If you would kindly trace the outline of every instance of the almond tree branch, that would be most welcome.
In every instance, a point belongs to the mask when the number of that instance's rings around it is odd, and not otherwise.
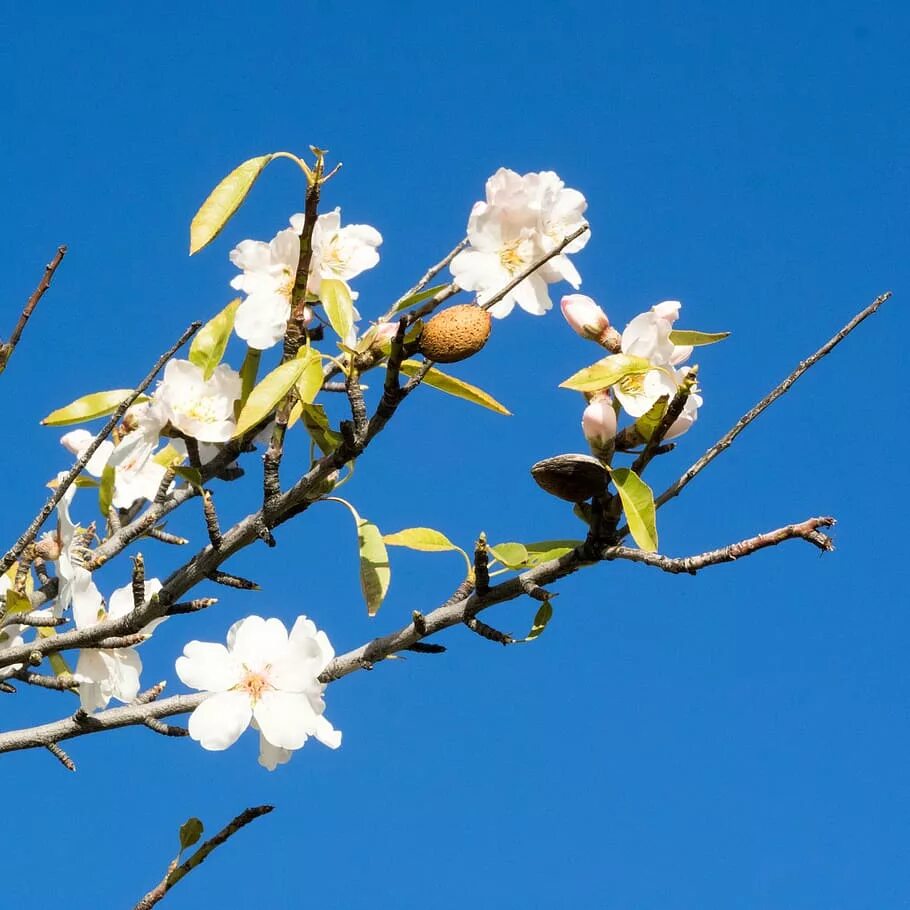
[[[656,498],[655,503],[658,508],[679,494],[689,482],[729,446],[743,430],[774,402],[789,390],[792,385],[809,369],[830,352],[867,318],[873,314],[893,295],[888,291],[879,296],[868,306],[851,319],[848,323],[812,355],[799,363],[793,371],[766,396],[736,422],[734,426],[710,448],[676,481]]]
[[[180,337],[158,360],[152,369],[137,387],[124,399],[67,474],[61,480],[48,500],[26,530],[0,560],[0,575],[6,571],[34,539],[44,522],[53,511],[64,495],[104,440],[109,436],[129,408],[151,383],[159,371],[184,343],[195,334],[201,326],[201,322],[193,322]]]
[[[436,275],[450,264],[457,254],[463,250],[468,244],[468,239],[464,238],[441,260],[429,269],[416,284],[403,295],[380,317],[379,322],[387,322],[395,315],[398,306],[407,299],[423,290]]]
[[[177,865],[175,859],[162,881],[136,904],[134,910],[148,910],[159,902],[173,886],[205,860],[211,852],[252,821],[273,811],[273,806],[266,805],[246,809],[214,836],[205,842],[181,865]]]
[[[19,341],[28,321],[44,294],[49,288],[55,273],[67,252],[67,246],[61,245],[57,250],[52,260],[45,267],[44,273],[37,287],[26,303],[8,342],[0,344],[0,375],[4,371],[9,360]]]
[[[825,552],[833,549],[830,539],[817,529],[833,526],[834,518],[818,517],[780,528],[698,556],[677,559],[619,547],[608,547],[592,554],[583,546],[478,593],[471,585],[463,586],[443,605],[425,614],[417,613],[413,623],[336,657],[321,676],[320,681],[327,684],[360,670],[370,669],[377,663],[399,652],[410,650],[425,638],[445,629],[471,620],[479,613],[497,604],[517,599],[538,588],[602,561],[625,559],[641,562],[673,573],[691,572],[737,559],[792,539],[804,539]],[[72,738],[116,728],[143,724],[147,721],[191,712],[208,696],[205,692],[189,695],[180,695],[149,703],[129,705],[88,715],[83,712],[49,724],[0,734],[0,753],[45,746]],[[67,637],[79,633],[66,633],[58,637],[69,648]]]

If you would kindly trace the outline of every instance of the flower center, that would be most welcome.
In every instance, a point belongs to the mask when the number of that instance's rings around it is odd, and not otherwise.
[[[254,705],[259,700],[264,692],[273,688],[269,682],[265,672],[257,672],[247,669],[237,688],[248,693],[251,701]]]
[[[214,400],[210,397],[202,397],[183,401],[176,409],[190,419],[204,423],[214,423],[219,420],[219,416],[216,411]]]
[[[514,244],[506,247],[500,253],[500,260],[503,267],[512,275],[526,264],[518,249],[518,245]]]
[[[339,243],[339,239],[336,234],[326,246],[323,252],[322,259],[322,265],[337,274],[342,275],[347,266],[347,262]]]
[[[618,385],[621,391],[626,394],[632,396],[640,395],[644,393],[644,384],[647,373],[636,373],[634,374],[628,374],[619,380]]]

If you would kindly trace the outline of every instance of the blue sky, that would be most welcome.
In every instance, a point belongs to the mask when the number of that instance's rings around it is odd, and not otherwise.
[[[393,662],[330,687],[328,715],[346,736],[337,754],[313,743],[273,775],[256,766],[253,736],[218,756],[137,729],[73,742],[74,776],[40,753],[4,756],[7,817],[28,820],[15,852],[32,843],[66,889],[67,907],[129,906],[162,874],[186,816],[201,815],[212,832],[244,806],[270,802],[279,807],[169,894],[165,906],[381,906],[385,907],[852,908],[905,906],[910,897],[906,571],[902,539],[907,497],[904,443],[909,131],[906,55],[910,15],[901,3],[540,3],[510,4],[289,4],[22,5],[0,12],[0,73],[4,79],[2,332],[6,334],[55,247],[68,242],[71,251],[0,384],[6,429],[3,533],[10,542],[45,497],[44,482],[66,463],[56,431],[37,428],[38,418],[84,391],[131,385],[191,319],[209,317],[230,299],[228,249],[243,237],[269,238],[300,205],[302,186],[290,163],[276,163],[223,237],[193,260],[186,255],[188,221],[213,184],[242,159],[273,150],[323,146],[345,164],[324,202],[383,232],[382,264],[358,283],[364,315],[373,317],[461,237],[469,209],[495,168],[553,169],[588,196],[592,242],[575,260],[591,293],[619,325],[662,298],[682,299],[685,326],[734,334],[699,357],[705,404],[696,427],[652,473],[657,487],[676,476],[779,379],[878,293],[893,288],[895,300],[812,372],[660,515],[661,549],[672,556],[698,552],[813,514],[838,516],[835,555],[793,543],[688,579],[629,565],[603,565],[560,583],[553,623],[535,645],[504,650],[458,629],[446,635],[447,655]],[[494,540],[535,540],[580,534],[568,508],[536,490],[527,468],[543,456],[582,450],[579,398],[555,386],[594,355],[554,314],[538,320],[519,312],[498,326],[484,353],[452,371],[486,388],[515,411],[506,419],[424,390],[376,443],[343,493],[386,531],[429,524],[466,546],[483,529]],[[263,582],[256,595],[218,589],[219,607],[183,623],[168,622],[145,652],[148,683],[167,676],[188,637],[217,640],[242,615],[313,616],[343,651],[444,600],[459,579],[458,556],[394,553],[392,588],[379,617],[369,621],[359,597],[351,516],[328,503],[278,533],[278,550],[244,552],[230,566]],[[59,696],[27,693],[0,702],[4,729],[71,711]],[[3,903],[16,904],[40,890],[37,860],[7,875]],[[517,634],[529,625],[535,605],[516,601],[491,612],[492,622]],[[259,497],[252,484],[223,495],[223,518],[244,516]],[[152,543],[142,547],[152,574],[167,575],[176,554]],[[100,578],[106,593],[127,581],[122,564]],[[205,532],[196,514],[178,522],[197,542]]]

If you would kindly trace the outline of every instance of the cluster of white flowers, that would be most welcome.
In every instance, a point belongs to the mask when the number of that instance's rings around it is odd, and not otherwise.
[[[635,318],[627,325],[620,338],[620,353],[648,361],[648,368],[625,375],[611,386],[593,393],[583,416],[582,425],[585,436],[594,448],[602,448],[616,435],[617,423],[612,395],[629,416],[637,419],[648,413],[662,397],[670,402],[684,382],[689,381],[691,388],[680,415],[669,428],[664,439],[671,440],[685,433],[694,423],[703,400],[693,381],[690,367],[680,366],[692,355],[693,347],[674,344],[670,337],[681,307],[680,301],[663,301]],[[592,298],[576,294],[565,296],[561,302],[562,313],[570,326],[580,336],[603,343],[611,328],[608,317]]]
[[[231,281],[231,286],[247,295],[237,310],[234,327],[236,334],[252,348],[263,350],[270,348],[283,339],[290,314],[291,298],[296,279],[300,254],[300,237],[304,224],[304,214],[295,214],[290,218],[291,228],[280,231],[271,242],[244,240],[230,253],[230,260],[243,272]],[[382,237],[376,229],[368,225],[349,225],[341,228],[340,207],[333,211],[319,216],[313,229],[311,258],[307,280],[307,299],[314,302],[320,298],[322,280],[337,279],[345,283],[378,264]],[[358,295],[352,291],[352,300]]]
[[[455,283],[462,289],[476,292],[479,304],[485,303],[523,271],[586,223],[583,215],[587,206],[585,198],[578,190],[566,188],[564,182],[552,170],[522,175],[501,167],[486,183],[486,200],[475,203],[470,214],[467,230],[469,246],[454,257],[450,267]],[[590,231],[586,231],[558,254],[520,283],[490,309],[491,315],[501,318],[507,316],[516,304],[531,314],[542,315],[552,307],[547,285],[563,279],[577,289],[581,283],[580,274],[566,255],[580,251],[590,239]]]
[[[192,713],[189,722],[190,735],[207,750],[223,750],[232,745],[251,724],[260,734],[260,764],[270,770],[290,760],[292,752],[302,747],[311,735],[334,750],[341,745],[341,733],[335,730],[324,716],[323,684],[317,679],[335,655],[326,635],[306,616],[299,616],[289,634],[281,620],[251,616],[234,624],[227,633],[227,645],[196,641],[188,642],[176,664],[177,674],[187,686],[211,693]]]

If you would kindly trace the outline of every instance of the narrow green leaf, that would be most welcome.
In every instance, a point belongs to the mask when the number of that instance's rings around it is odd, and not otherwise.
[[[181,826],[179,830],[179,837],[181,852],[197,843],[200,839],[204,830],[204,826],[201,820],[195,817],[192,817],[185,822]]]
[[[670,342],[678,346],[701,346],[713,344],[726,339],[731,334],[730,332],[710,333],[705,333],[697,331],[685,330],[672,330],[669,335]]]
[[[202,369],[205,381],[210,379],[215,369],[222,360],[233,328],[236,311],[241,302],[240,297],[229,303],[226,307],[204,325],[194,338],[189,351],[188,357],[191,362]]]
[[[653,368],[650,362],[645,358],[624,354],[614,354],[600,360],[594,364],[579,371],[560,384],[561,388],[582,391],[595,391],[607,388],[613,385],[628,375],[647,372]]]
[[[281,364],[264,377],[251,392],[238,417],[234,437],[241,436],[268,418],[299,379],[306,368],[312,355],[306,350],[299,357]]]
[[[100,481],[98,497],[99,510],[104,520],[107,520],[112,505],[112,501],[114,493],[115,477],[116,470],[114,466],[108,465],[103,469]]]
[[[628,468],[618,468],[611,471],[613,481],[620,496],[631,534],[637,545],[645,552],[653,552],[657,550],[658,540],[656,525],[656,513],[652,489],[637,475]]]
[[[352,297],[349,289],[345,282],[339,279],[322,279],[320,286],[319,297],[330,324],[336,333],[343,341],[347,339],[354,322]]]
[[[272,159],[272,154],[252,158],[244,162],[236,168],[215,187],[194,216],[190,228],[190,255],[194,254],[211,242],[220,232],[230,218],[242,203],[262,171]]]
[[[387,550],[381,533],[376,525],[362,518],[352,504],[338,497],[327,497],[328,500],[343,504],[350,510],[357,527],[360,564],[360,581],[369,616],[376,616],[389,588],[391,574]]]
[[[497,559],[505,566],[511,569],[515,569],[524,567],[528,564],[529,552],[523,544],[515,542],[507,542],[488,547],[496,559]]]
[[[17,592],[13,588],[9,588],[6,592],[5,596],[6,600],[6,614],[17,614],[30,612],[32,608],[30,599],[26,596]]]
[[[635,427],[645,441],[649,440],[663,418],[669,403],[669,396],[661,396],[644,415],[638,418],[635,422]]]
[[[441,284],[426,289],[403,299],[396,303],[391,312],[393,315],[401,312],[427,300],[434,296],[449,285]]]
[[[526,562],[527,567],[534,567],[544,562],[558,558],[574,550],[583,544],[583,540],[566,539],[568,540],[551,540],[525,544],[525,548],[528,554]]]
[[[486,392],[464,381],[443,373],[434,367],[423,378],[422,383],[445,393],[489,409],[503,415],[510,416],[511,412]],[[419,361],[405,360],[401,365],[401,373],[413,378],[423,367]]]
[[[311,404],[316,398],[322,387],[324,379],[321,359],[317,351],[312,350],[296,384],[297,393],[302,404]]]
[[[442,533],[433,529],[424,527],[416,527],[407,529],[391,534],[384,535],[384,541],[389,545],[403,547],[419,551],[432,552],[450,551],[460,549]]]
[[[63,407],[52,412],[40,422],[43,426],[64,426],[88,421],[100,417],[107,416],[114,412],[124,400],[132,394],[133,389],[117,389],[93,393],[81,397]],[[140,396],[136,400],[137,404],[148,400],[147,396]]]
[[[256,383],[262,353],[260,350],[248,347],[240,370],[240,374],[242,386],[240,400],[235,405],[236,414],[239,415],[241,409],[246,402]]]
[[[56,676],[72,675],[72,672],[67,662],[60,653],[52,653],[46,656],[53,671]],[[36,629],[38,637],[43,638],[52,638],[58,633],[54,627],[40,627]]]
[[[338,432],[332,429],[323,406],[314,404],[302,406],[301,416],[304,426],[322,453],[327,454],[335,450],[342,443],[342,438]]]
[[[193,487],[201,490],[202,482],[202,477],[199,469],[188,466],[174,466],[175,475],[185,480]]]
[[[535,616],[530,631],[523,641],[528,642],[532,641],[539,637],[545,629],[552,617],[553,611],[550,600],[547,600],[542,603]]]

